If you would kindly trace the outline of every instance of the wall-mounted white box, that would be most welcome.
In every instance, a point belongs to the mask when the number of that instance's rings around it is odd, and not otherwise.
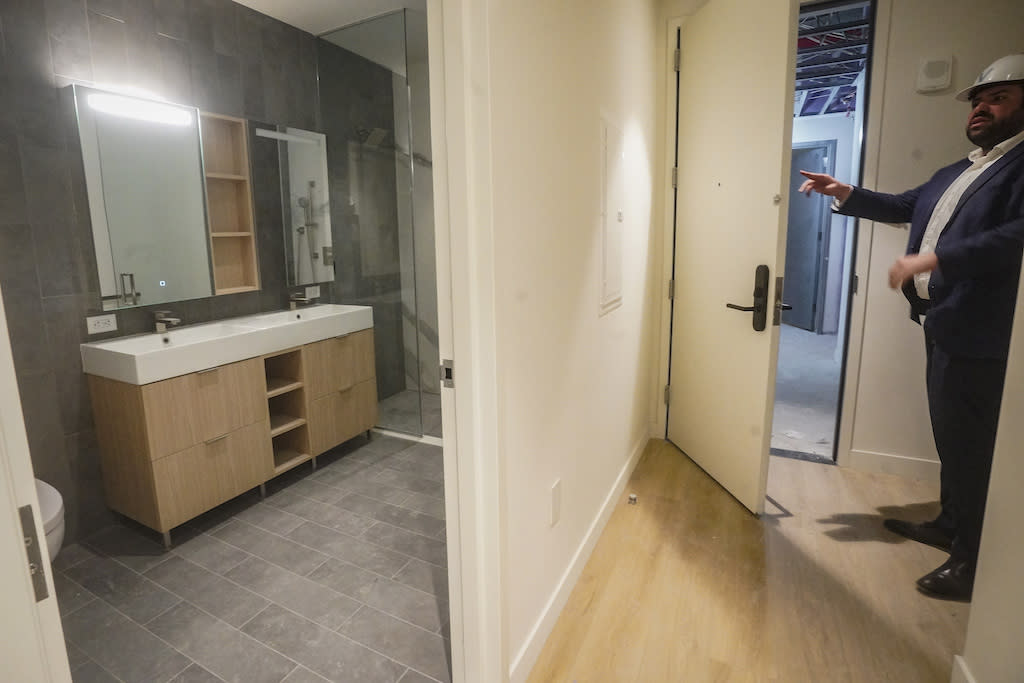
[[[89,335],[112,332],[117,330],[117,325],[116,314],[110,314],[86,317],[87,331]]]

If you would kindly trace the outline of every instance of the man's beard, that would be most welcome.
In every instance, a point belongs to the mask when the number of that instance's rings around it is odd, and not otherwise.
[[[1024,109],[1019,109],[1002,121],[994,122],[987,127],[973,132],[967,129],[967,137],[971,142],[985,150],[989,150],[996,145],[1014,136],[1024,130]]]

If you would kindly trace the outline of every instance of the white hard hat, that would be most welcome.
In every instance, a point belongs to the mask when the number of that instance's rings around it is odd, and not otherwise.
[[[971,94],[977,87],[1003,83],[1024,81],[1024,53],[1018,53],[1002,57],[983,70],[974,83],[957,94],[956,99],[962,101],[970,101]]]

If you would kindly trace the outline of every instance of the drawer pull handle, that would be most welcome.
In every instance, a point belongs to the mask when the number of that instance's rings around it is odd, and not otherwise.
[[[215,443],[224,439],[230,434],[226,433],[221,435],[205,441],[205,444],[208,445]]]
[[[212,368],[201,370],[195,372],[196,375],[199,375],[211,373],[219,371],[220,367],[215,367],[213,368]]]

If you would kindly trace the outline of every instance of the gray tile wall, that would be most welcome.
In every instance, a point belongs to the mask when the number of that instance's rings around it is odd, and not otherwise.
[[[101,312],[82,168],[70,110],[62,104],[61,88],[71,83],[133,85],[200,109],[318,131],[317,38],[227,0],[3,0],[0,7],[0,179],[0,277],[32,460],[37,476],[53,484],[64,496],[68,541],[90,533],[110,519],[103,500],[97,448],[78,345],[87,339],[84,317]],[[262,292],[192,300],[170,306],[188,324],[283,307],[287,301],[275,153],[252,141]],[[148,331],[153,311],[141,308],[118,311],[119,335]]]
[[[366,166],[360,172],[387,174],[375,180],[376,196],[381,203],[378,225],[363,225],[351,208],[352,190],[349,183],[348,141],[365,140],[368,132],[378,128],[390,132],[381,143],[382,148],[394,147],[395,107],[391,71],[339,47],[322,40],[317,42],[323,128],[328,138],[328,168],[331,198],[332,232],[336,261],[336,279],[333,287],[335,300],[372,306],[374,310],[376,365],[378,395],[382,399],[405,389],[405,360],[402,336],[401,273],[367,275],[362,268],[361,232],[370,229],[377,232],[376,244],[393,247],[398,262],[398,198],[394,164]]]

